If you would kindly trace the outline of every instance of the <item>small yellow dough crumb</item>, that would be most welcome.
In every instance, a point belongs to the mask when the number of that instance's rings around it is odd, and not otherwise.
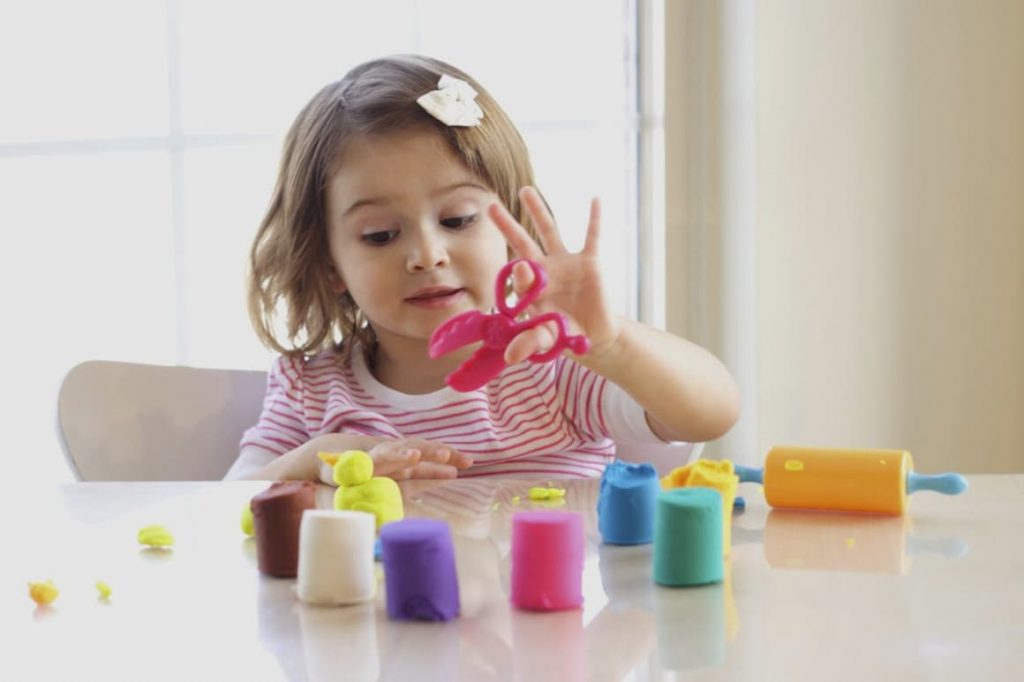
[[[855,539],[853,538],[847,538],[845,541],[846,546],[849,548],[853,548],[855,545]]]
[[[513,496],[511,499],[513,505],[518,505],[520,502],[521,498],[517,495],[518,496]]]
[[[109,598],[112,593],[112,589],[106,582],[102,581],[98,581],[94,584],[99,593],[100,598],[105,600]]]
[[[254,520],[251,507],[251,503],[247,502],[243,508],[241,516],[240,525],[241,529],[245,535],[252,537],[254,534]]]
[[[565,490],[560,488],[548,487],[549,488],[539,487],[531,487],[528,492],[530,500],[555,500],[564,498],[565,494]]]
[[[59,596],[59,591],[50,579],[45,582],[28,583],[30,598],[42,607],[50,604]]]
[[[786,460],[784,464],[785,470],[792,472],[796,472],[804,470],[804,463],[799,460]]]
[[[160,525],[151,525],[145,527],[138,532],[138,543],[152,547],[168,547],[174,544],[174,540],[173,535],[165,528]]]

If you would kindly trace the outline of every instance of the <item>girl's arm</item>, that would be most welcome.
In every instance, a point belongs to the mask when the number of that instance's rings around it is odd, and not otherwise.
[[[604,293],[598,255],[600,224],[600,203],[593,200],[584,247],[578,254],[567,251],[553,218],[535,188],[524,188],[519,194],[536,227],[540,244],[500,205],[490,206],[489,215],[517,255],[539,262],[548,272],[548,284],[535,301],[532,312],[560,311],[568,315],[574,333],[586,333],[592,344],[589,352],[574,359],[622,388],[645,409],[651,429],[664,440],[707,441],[723,435],[738,418],[739,392],[734,379],[718,359],[704,349],[684,339],[613,314]],[[538,326],[517,335],[506,349],[505,361],[512,364],[551,347],[556,333],[551,324]],[[522,263],[513,270],[514,289],[521,295],[531,286],[533,278],[531,269]]]
[[[349,450],[362,450],[368,452],[374,461],[374,476],[390,476],[396,479],[421,478],[455,478],[458,470],[468,468],[472,463],[472,458],[438,443],[421,439],[389,439],[353,434],[336,433],[317,436],[298,447],[277,457],[260,469],[241,478],[251,480],[312,480],[332,484],[332,469],[317,456],[319,452],[339,453]]]
[[[577,361],[621,387],[645,409],[652,431],[664,440],[702,442],[719,438],[734,424],[739,415],[740,397],[737,385],[731,374],[715,356],[700,346],[674,335],[625,318],[620,318],[618,336],[606,346],[576,357]]]
[[[382,439],[350,434],[328,434],[315,437],[304,444],[276,457],[260,469],[242,477],[243,480],[269,480],[273,481],[288,480],[323,480],[321,471],[323,463],[316,454],[320,452],[343,452],[347,450],[369,450]],[[331,482],[330,476],[323,482]]]

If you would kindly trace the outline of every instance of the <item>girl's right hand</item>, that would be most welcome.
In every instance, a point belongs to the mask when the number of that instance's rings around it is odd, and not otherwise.
[[[399,480],[420,478],[433,479],[447,479],[456,478],[459,470],[467,469],[473,462],[472,457],[436,441],[414,438],[381,441],[367,451],[374,462],[374,476],[386,476]]]
[[[333,485],[333,468],[321,460],[318,452],[339,453],[351,450],[366,451],[374,461],[374,475],[403,480],[412,478],[445,479],[456,478],[459,470],[469,468],[473,458],[439,442],[413,438],[387,440],[376,437],[351,434],[335,433],[317,436],[302,445],[276,458],[245,478],[256,480],[311,480]]]

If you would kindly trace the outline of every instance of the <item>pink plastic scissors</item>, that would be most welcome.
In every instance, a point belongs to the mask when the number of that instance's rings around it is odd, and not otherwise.
[[[467,392],[479,388],[498,375],[505,368],[504,353],[509,343],[521,332],[552,321],[558,325],[558,336],[550,349],[530,356],[529,361],[537,363],[550,361],[567,349],[577,354],[585,354],[591,345],[585,335],[569,335],[567,318],[561,313],[549,312],[518,322],[517,317],[535,300],[547,284],[547,272],[537,263],[526,258],[509,261],[498,273],[495,288],[495,298],[499,312],[488,314],[477,311],[468,311],[455,316],[438,327],[431,336],[428,346],[429,356],[434,359],[468,344],[482,341],[483,345],[466,361],[446,378],[446,383],[456,391]],[[534,273],[534,280],[531,286],[511,308],[506,301],[506,283],[514,266],[521,260],[527,263]]]

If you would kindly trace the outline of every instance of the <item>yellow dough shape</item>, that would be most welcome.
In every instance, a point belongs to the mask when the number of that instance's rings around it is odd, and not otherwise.
[[[172,546],[174,543],[173,535],[163,526],[154,524],[143,528],[138,532],[137,539],[140,544],[146,545],[151,547],[164,548]]]
[[[375,516],[377,530],[386,523],[402,519],[404,515],[401,491],[397,483],[391,477],[373,477],[373,460],[365,451],[351,450],[340,453],[318,453],[319,458],[333,467],[333,480],[338,486],[334,499],[334,507],[338,510],[348,510],[369,512]]]
[[[30,598],[40,606],[46,606],[53,602],[59,594],[59,591],[51,580],[44,582],[36,582],[28,584]]]
[[[700,459],[695,462],[674,469],[661,479],[661,485],[663,489],[691,486],[695,485],[694,478],[707,481],[735,475],[733,463],[729,460],[717,460]],[[698,485],[709,487],[706,483],[702,483]]]
[[[241,513],[240,526],[244,534],[250,537],[254,535],[254,519],[250,502],[246,502]]]

